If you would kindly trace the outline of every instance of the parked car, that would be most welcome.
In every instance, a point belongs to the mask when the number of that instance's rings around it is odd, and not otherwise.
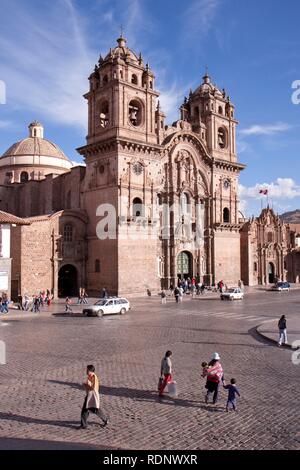
[[[125,314],[130,308],[130,303],[126,298],[112,297],[105,299],[100,299],[93,305],[83,308],[83,316],[94,316],[101,317],[108,314]]]
[[[290,284],[287,282],[277,282],[272,288],[272,290],[277,291],[289,291],[290,289]]]
[[[230,288],[225,292],[221,293],[220,297],[222,301],[223,300],[242,300],[244,296],[244,294],[242,290],[238,287],[233,287],[235,288]]]

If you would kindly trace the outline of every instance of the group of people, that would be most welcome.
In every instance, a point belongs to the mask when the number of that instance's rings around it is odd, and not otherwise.
[[[226,384],[219,354],[215,351],[209,363],[205,362],[202,362],[202,377],[207,379],[205,387],[207,391],[205,397],[205,403],[208,404],[209,402],[210,395],[213,394],[213,399],[212,403],[216,404],[218,400],[219,391],[221,383],[222,383],[224,389],[228,390],[228,396],[226,406],[226,410],[227,412],[232,409],[237,412],[236,399],[240,394],[236,384],[236,379],[231,378],[229,384]],[[172,351],[168,350],[163,358],[161,362],[159,389],[159,397],[163,397],[164,392],[167,386],[172,380],[172,363],[171,361]]]
[[[44,305],[50,306],[53,299],[53,295],[49,289],[41,291],[36,295],[29,296],[29,294],[19,295],[18,297],[18,301],[16,304],[18,310],[26,311],[30,311],[36,313],[40,312],[40,308],[46,306]],[[2,293],[0,299],[0,313],[7,314],[9,313],[9,306],[10,302],[8,298],[7,293]]]
[[[78,295],[78,299],[77,303],[80,304],[87,304],[88,302],[88,295],[85,288],[81,287],[80,286]]]

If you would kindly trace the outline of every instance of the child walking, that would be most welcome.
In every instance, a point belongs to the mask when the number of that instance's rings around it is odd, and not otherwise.
[[[236,386],[236,381],[233,377],[230,381],[230,384],[226,385],[223,385],[224,389],[227,389],[228,391],[228,397],[226,407],[226,412],[230,411],[229,410],[229,408],[231,408],[235,411],[237,411],[236,406],[236,396],[237,394],[240,398],[240,394]]]

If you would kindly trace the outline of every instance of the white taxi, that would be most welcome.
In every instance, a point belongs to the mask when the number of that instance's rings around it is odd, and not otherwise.
[[[84,316],[93,316],[102,317],[103,315],[118,314],[122,315],[126,313],[126,312],[130,310],[130,305],[129,301],[125,298],[114,297],[110,297],[106,299],[102,299],[98,300],[95,304],[84,308],[83,313]]]
[[[220,297],[222,301],[223,300],[242,300],[244,296],[244,294],[242,290],[238,287],[232,287],[234,288],[230,288],[225,292],[221,293]]]

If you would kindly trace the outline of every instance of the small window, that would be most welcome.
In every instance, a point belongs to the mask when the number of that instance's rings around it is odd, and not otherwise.
[[[137,75],[133,74],[131,79],[131,83],[137,85],[138,85],[138,80]]]
[[[255,273],[256,271],[257,273],[257,262],[254,262],[253,268]]]
[[[108,82],[108,76],[106,75],[104,76],[102,81],[103,85],[106,85]]]
[[[100,273],[100,261],[101,260],[97,259],[95,261],[95,271],[96,273]]]
[[[224,208],[223,213],[223,222],[225,223],[229,223],[230,221],[230,212],[228,208]]]
[[[268,239],[268,243],[272,243],[273,241],[273,236],[272,232],[268,232],[267,239]]]
[[[153,83],[151,80],[149,83],[150,89],[153,89]]]
[[[29,176],[27,172],[26,173],[25,171],[21,173],[20,178],[20,182],[23,183],[27,182],[29,180]]]
[[[197,105],[194,109],[194,117],[197,121],[198,120],[200,116],[199,108]]]
[[[219,114],[222,115],[223,115],[223,110],[222,106],[219,106],[218,111]]]
[[[66,224],[64,228],[64,233],[63,238],[64,242],[72,242],[73,240],[73,226],[70,224]]]

